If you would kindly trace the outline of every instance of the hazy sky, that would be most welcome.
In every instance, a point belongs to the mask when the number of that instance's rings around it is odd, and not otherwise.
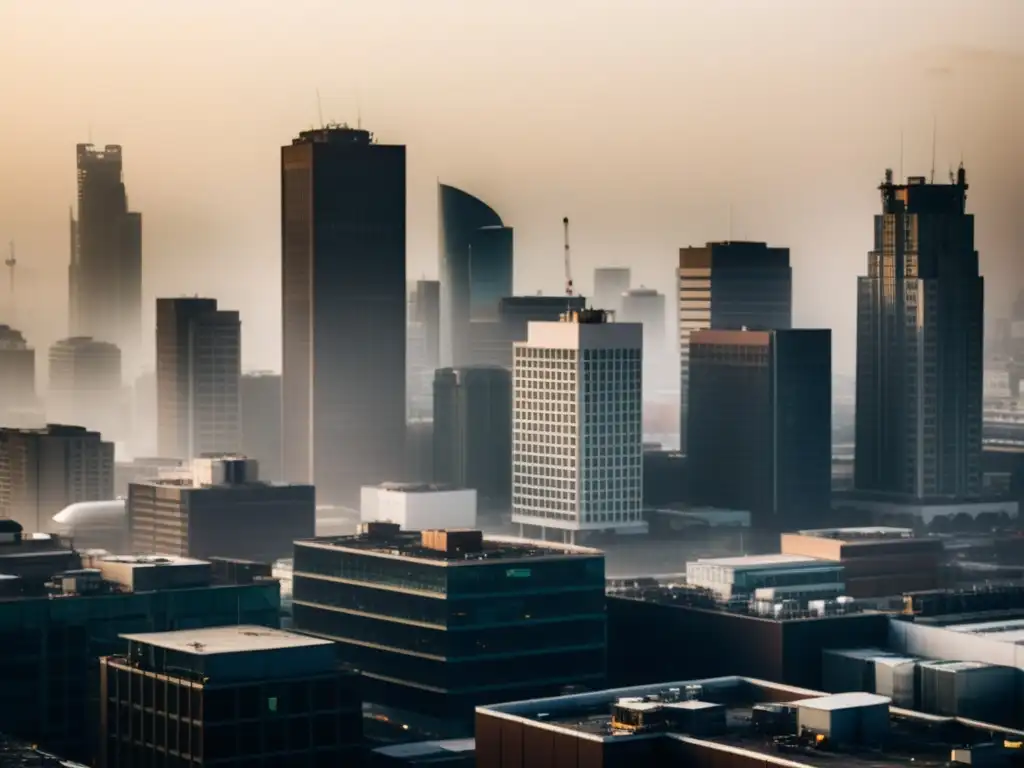
[[[632,265],[638,283],[670,292],[678,247],[730,236],[739,239],[758,239],[793,248],[797,324],[834,328],[837,372],[853,369],[856,276],[864,270],[883,169],[899,169],[902,130],[905,175],[928,173],[935,116],[937,177],[965,158],[991,312],[1004,312],[1012,289],[1024,282],[1024,2],[1020,0],[476,0],[64,0],[0,0],[0,241],[18,241],[19,325],[43,349],[66,328],[67,219],[75,188],[74,145],[82,141],[123,144],[130,204],[144,214],[145,319],[151,329],[155,296],[205,293],[242,312],[245,368],[279,368],[279,146],[317,121],[317,88],[326,120],[361,122],[382,140],[409,146],[409,277],[437,276],[435,178],[460,186],[490,202],[516,231],[516,290],[561,290],[561,217],[571,217],[575,282],[586,293],[595,265]],[[0,309],[10,318],[4,279]]]

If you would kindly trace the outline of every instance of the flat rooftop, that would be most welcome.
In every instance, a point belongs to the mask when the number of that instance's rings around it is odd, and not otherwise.
[[[485,536],[480,550],[453,554],[437,549],[431,549],[423,546],[421,532],[402,531],[386,537],[364,534],[320,537],[296,541],[296,545],[349,551],[375,555],[382,557],[409,559],[441,566],[480,564],[497,560],[533,560],[546,558],[585,557],[603,557],[605,553],[596,549],[574,545],[501,536]]]
[[[957,718],[929,715],[892,707],[886,697],[863,693],[828,694],[743,677],[725,677],[711,679],[682,681],[478,707],[477,713],[587,740],[603,742],[660,737],[688,742],[708,749],[757,757],[769,765],[837,767],[905,766],[911,762],[918,766],[948,766],[951,749],[974,744],[989,743],[1001,737],[1019,741],[1024,732]],[[851,746],[819,752],[805,747],[786,754],[780,752],[772,737],[754,731],[751,714],[757,705],[811,706],[832,710],[875,705],[889,705],[890,731],[884,750]],[[665,730],[635,734],[613,727],[612,712],[617,701],[634,698],[670,709],[718,706],[725,709],[725,730],[718,735],[697,737]]]
[[[197,656],[203,656],[327,646],[333,645],[331,641],[265,627],[241,625],[177,631],[120,635],[125,640]]]
[[[867,539],[871,540],[888,539],[913,538],[914,534],[913,529],[908,528],[884,526],[864,526],[860,527],[853,527],[810,529],[799,530],[794,532],[795,534],[812,537],[845,540]]]
[[[1024,618],[1017,618],[986,622],[969,623],[948,625],[944,627],[948,631],[979,636],[991,641],[1014,644],[1024,644]]]
[[[127,565],[133,568],[151,568],[175,566],[187,566],[210,565],[207,561],[172,555],[153,554],[155,555],[109,555],[101,557],[101,562]]]
[[[831,563],[809,556],[777,553],[773,554],[756,555],[716,558],[701,558],[694,562],[701,564],[744,569],[780,566],[827,565]]]

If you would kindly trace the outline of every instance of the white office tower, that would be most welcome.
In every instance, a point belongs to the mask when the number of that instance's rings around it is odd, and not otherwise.
[[[527,341],[514,344],[513,503],[512,520],[527,536],[536,537],[536,531],[523,531],[523,525],[540,528],[539,538],[548,539],[548,529],[554,529],[560,539],[575,544],[579,532],[595,531],[642,532],[647,529],[642,517],[642,324],[614,323],[603,309],[564,313],[560,322],[529,322]]]
[[[653,289],[641,287],[624,292],[621,297],[621,304],[617,319],[625,323],[641,323],[643,327],[644,347],[643,352],[644,400],[654,400],[657,393],[675,384],[678,377],[678,365],[674,356],[670,356],[666,336],[666,296]]]

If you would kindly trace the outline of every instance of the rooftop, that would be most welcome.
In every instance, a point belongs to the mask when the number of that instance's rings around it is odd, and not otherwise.
[[[700,564],[743,569],[772,567],[779,566],[823,565],[823,561],[809,556],[777,553],[779,554],[750,555],[734,557],[714,558],[700,558],[696,562]]]
[[[478,707],[476,712],[532,727],[592,741],[605,742],[658,737],[681,740],[708,750],[745,754],[769,765],[873,768],[884,766],[949,766],[950,749],[1006,739],[1020,740],[1024,732],[958,718],[929,715],[891,707],[889,698],[865,693],[827,694],[739,676],[667,683]],[[777,738],[759,731],[754,724],[755,709],[777,711],[801,707],[835,710],[883,704],[889,708],[890,728],[885,748],[833,745],[823,752],[798,739],[795,720],[791,722],[794,734],[780,733]],[[666,713],[680,709],[724,710],[725,727],[714,735],[685,734],[669,717],[660,727],[630,731],[629,726],[613,722],[613,708],[625,698],[629,709],[639,704],[663,708]]]
[[[125,640],[198,656],[319,647],[331,645],[331,641],[264,627],[240,625],[189,630],[122,635]]]
[[[866,539],[875,540],[879,539],[910,538],[914,536],[913,529],[883,526],[868,526],[866,527],[854,527],[811,529],[799,530],[794,533],[806,536],[841,540],[858,539]]]
[[[488,536],[483,538],[481,550],[452,553],[423,546],[422,532],[399,531],[390,535],[382,536],[365,533],[341,536],[328,536],[296,541],[296,545],[361,552],[389,558],[405,558],[440,566],[450,566],[468,564],[478,564],[495,560],[517,560],[561,557],[604,556],[600,550],[574,545],[501,536]]]
[[[12,739],[4,734],[0,734],[0,768],[85,768],[84,764],[73,762],[39,750],[33,745]]]
[[[187,566],[208,565],[207,561],[172,555],[155,554],[151,555],[109,555],[102,558],[103,563],[120,563],[132,566],[134,568],[151,568],[173,566]]]
[[[367,486],[381,490],[405,493],[432,493],[439,492],[464,491],[468,490],[452,484],[442,483],[389,482],[383,482],[376,486]]]

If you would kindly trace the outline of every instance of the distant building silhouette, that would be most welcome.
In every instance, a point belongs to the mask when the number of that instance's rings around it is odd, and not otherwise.
[[[665,332],[666,326],[666,303],[664,295],[655,290],[642,287],[625,291],[620,297],[617,318],[620,322],[641,323],[643,328],[644,366],[644,389],[645,399],[674,382],[670,381],[669,376],[673,374],[674,366],[669,366],[669,351],[667,347]]]
[[[455,187],[438,184],[440,252],[442,261],[440,269],[443,298],[442,315],[449,352],[445,360],[456,366],[476,363],[471,354],[470,323],[478,321],[492,321],[497,319],[498,302],[501,298],[512,294],[514,237],[512,228],[504,225],[499,215],[483,201]]]
[[[513,435],[513,523],[538,528],[544,537],[551,528],[572,544],[580,532],[643,528],[642,506],[642,328],[639,324],[610,322],[601,309],[566,313],[560,322],[530,322],[528,340],[515,344]]]
[[[929,184],[924,177],[910,177],[905,184],[894,184],[889,170],[881,187],[882,212],[875,216],[875,246],[868,256],[868,275],[858,279],[858,308],[855,490],[896,500],[965,499],[982,494],[982,434],[984,285],[974,244],[974,216],[966,213],[967,181],[962,167],[950,184]]]
[[[281,376],[270,372],[253,372],[242,375],[240,382],[241,418],[241,454],[259,461],[260,475],[269,481],[283,481],[281,436],[282,432],[282,412],[281,408],[282,388]]]
[[[100,432],[109,440],[119,439],[125,436],[124,424],[128,416],[122,382],[122,352],[115,344],[86,337],[72,337],[55,342],[49,350],[49,394],[47,406],[49,420],[54,423],[81,424]]]
[[[621,308],[623,295],[631,288],[631,272],[629,268],[623,267],[603,267],[594,270],[594,291],[593,298],[594,306],[618,313]]]
[[[0,325],[0,417],[5,425],[11,424],[17,412],[28,411],[36,406],[35,371],[35,350],[28,345],[22,333],[6,325]]]
[[[241,442],[240,364],[241,352],[241,325],[238,311],[219,310],[216,299],[202,298],[159,298],[157,302],[156,354],[158,452],[160,456],[187,459],[210,453],[237,452]]]
[[[432,280],[418,280],[415,285],[414,301],[413,303],[415,312],[413,321],[422,325],[424,330],[425,351],[427,364],[435,369],[440,366],[440,281]]]
[[[769,246],[762,242],[726,241],[680,249],[678,276],[678,304],[680,384],[680,442],[682,451],[686,453],[689,342],[690,334],[701,329],[734,330],[745,328],[754,330],[787,329],[792,326],[792,274],[789,249]]]
[[[538,296],[510,296],[501,298],[498,304],[498,316],[496,321],[477,321],[472,324],[470,330],[471,355],[476,365],[498,365],[511,370],[513,365],[513,346],[515,342],[527,340],[529,322],[557,322],[565,311],[579,311],[586,307],[586,299],[582,296]]]
[[[282,151],[283,442],[286,479],[317,484],[318,497],[326,503],[357,503],[361,486],[397,478],[404,462],[406,410],[406,147],[376,144],[369,131],[333,126],[304,132]]]
[[[51,424],[42,429],[16,429],[0,428],[0,517],[14,518],[28,533],[53,531],[56,527],[52,517],[72,503],[110,499],[113,495],[114,461],[114,444],[102,440],[99,433],[81,427]]]
[[[434,481],[477,490],[479,507],[507,510],[511,495],[512,379],[509,369],[495,366],[438,369],[434,382],[433,439]]]
[[[687,472],[692,500],[698,504],[750,512],[753,526],[779,531],[816,524],[829,515],[831,507],[831,331],[802,329],[769,331],[695,331],[690,337],[690,408],[688,412],[688,445]]]
[[[440,285],[438,281],[421,280],[416,282],[410,294],[408,311],[407,362],[407,395],[408,417],[412,419],[429,418],[432,412],[432,385],[434,372],[440,365]]]
[[[137,364],[141,349],[142,222],[141,213],[130,211],[123,178],[122,147],[109,144],[100,151],[91,144],[77,144],[77,192],[78,218],[70,219],[71,253],[69,272],[69,330],[71,336],[90,336],[117,344],[122,351],[129,371]]]

